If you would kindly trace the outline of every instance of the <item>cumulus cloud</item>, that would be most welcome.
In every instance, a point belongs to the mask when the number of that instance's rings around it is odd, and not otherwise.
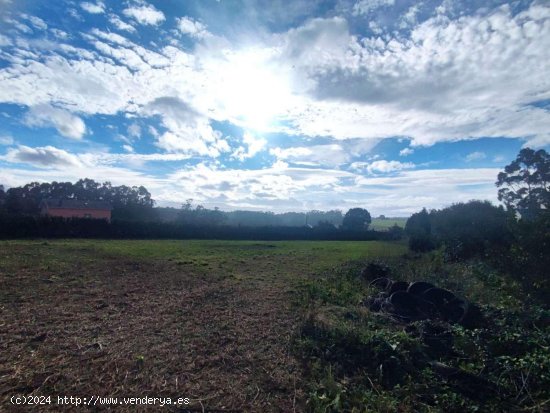
[[[11,41],[8,37],[1,34],[0,35],[0,47],[9,46],[13,43]]]
[[[279,200],[288,200],[307,192],[311,195],[316,191],[329,191],[337,186],[342,179],[353,175],[343,171],[328,170],[324,169],[295,168],[279,161],[270,167],[256,170],[224,169],[202,163],[192,167],[188,167],[170,175],[169,179],[184,193],[198,194],[200,200],[219,197],[223,195],[228,205],[243,205],[254,206],[268,205]],[[219,187],[224,186],[224,191]]]
[[[35,127],[54,127],[62,136],[73,139],[81,139],[86,131],[86,127],[82,119],[68,111],[45,104],[42,104],[31,107],[25,117],[26,124]]]
[[[357,178],[356,183],[358,193],[370,193],[376,201],[373,201],[377,208],[392,209],[408,215],[419,210],[423,207],[438,208],[445,207],[457,202],[465,202],[471,199],[481,199],[496,200],[496,192],[494,188],[495,178],[500,171],[496,168],[474,168],[470,169],[439,169],[436,173],[432,170],[401,171],[395,175],[387,176],[362,176]]]
[[[53,35],[57,38],[63,40],[65,40],[69,38],[70,37],[68,33],[62,30],[55,28],[51,28],[50,30]]]
[[[258,153],[263,150],[267,143],[266,139],[256,137],[249,132],[245,132],[242,139],[244,146],[240,146],[233,152],[232,157],[244,161],[245,159],[254,157]]]
[[[403,148],[399,153],[400,156],[408,156],[414,153],[414,150],[410,148]]]
[[[74,57],[53,53],[41,59],[28,59],[23,71],[16,56],[8,57],[14,65],[0,69],[0,95],[8,102],[30,106],[54,101],[88,114],[136,113],[147,103],[167,94],[177,96],[195,107],[212,119],[237,122],[247,116],[254,120],[260,104],[255,101],[262,97],[261,105],[271,105],[263,112],[285,121],[277,131],[310,136],[331,136],[337,139],[363,138],[372,140],[396,136],[410,136],[414,145],[431,145],[439,141],[491,137],[524,137],[532,144],[543,145],[550,142],[548,110],[528,104],[533,101],[548,98],[550,82],[547,77],[550,45],[549,7],[534,3],[525,11],[513,15],[507,7],[454,20],[438,15],[416,26],[408,37],[360,37],[351,33],[347,21],[340,17],[310,20],[298,27],[262,40],[246,53],[258,58],[237,59],[244,52],[221,40],[203,46],[193,55],[173,46],[150,50],[128,41],[122,43],[95,32],[90,41],[96,51],[73,48]],[[239,90],[252,98],[245,99],[227,85],[233,72]],[[249,77],[237,70],[243,67],[251,68]],[[258,82],[268,75],[269,82]],[[267,87],[278,80],[275,87]]]
[[[397,161],[378,160],[366,165],[366,170],[370,173],[389,173],[406,169],[414,168],[416,166],[412,163],[408,162],[404,163]]]
[[[141,136],[141,127],[136,123],[132,123],[132,124],[128,126],[127,130],[129,135],[134,138],[140,138]]]
[[[33,30],[27,25],[17,20],[16,20],[9,18],[4,18],[4,22],[8,23],[14,26],[16,30],[17,30],[22,33],[28,34],[32,34]]]
[[[131,46],[131,42],[127,40],[124,36],[111,32],[106,32],[95,28],[90,31],[92,35],[116,45],[127,46]]]
[[[270,153],[278,159],[298,164],[307,165],[313,165],[329,167],[335,167],[346,163],[350,161],[352,157],[351,153],[338,144],[327,144],[325,145],[314,145],[306,147],[274,148],[270,149]]]
[[[83,2],[79,5],[83,10],[91,14],[101,14],[105,12],[105,7],[104,3],[99,1],[99,2],[95,3],[87,2]]]
[[[28,15],[24,13],[20,16],[24,19],[28,20],[35,29],[40,30],[46,30],[48,27],[44,20],[36,16],[34,16]]]
[[[368,14],[373,11],[379,8],[384,7],[392,6],[395,4],[395,0],[360,0],[354,4],[353,9],[353,15],[361,15]]]
[[[165,96],[156,99],[145,106],[142,113],[149,116],[157,115],[161,117],[163,126],[169,130],[157,137],[157,146],[169,152],[195,153],[201,155],[205,155],[216,157],[223,152],[228,152],[230,148],[228,143],[222,136],[220,132],[213,129],[208,119],[200,114],[186,103],[177,97]]]
[[[116,153],[96,152],[73,154],[62,149],[51,146],[37,147],[32,147],[20,145],[16,148],[9,149],[5,155],[0,156],[0,160],[12,163],[22,163],[39,167],[63,168],[68,167],[80,168],[80,174],[87,174],[93,170],[99,168],[116,165],[120,167],[143,166],[144,163],[159,161],[172,162],[185,160],[190,158],[190,155],[180,154],[170,154],[162,153],[140,154],[135,152],[132,146],[128,145],[123,145],[123,149],[128,153]],[[78,176],[76,170],[72,169],[75,175]]]
[[[421,4],[413,4],[401,18],[401,21],[399,26],[403,29],[411,27],[417,24],[417,14],[418,14],[420,10]]]
[[[477,161],[485,159],[488,156],[483,152],[479,151],[475,151],[467,155],[465,159],[467,163],[468,162]]]
[[[185,17],[178,18],[177,21],[178,28],[180,31],[182,33],[198,39],[202,39],[211,35],[204,24],[187,16],[183,16]]]
[[[299,84],[307,86],[308,102],[288,110],[296,128],[307,135],[330,135],[338,138],[408,136],[413,137],[413,145],[430,145],[438,141],[487,137],[520,137],[539,136],[542,141],[550,142],[548,134],[548,111],[528,104],[549,94],[550,81],[547,77],[550,45],[550,7],[534,2],[527,10],[513,15],[507,6],[454,20],[438,15],[414,27],[409,37],[376,37],[360,38],[352,35],[346,21],[338,18],[318,19],[287,33],[281,60],[295,68],[293,75]]]
[[[132,33],[136,31],[135,27],[128,23],[120,19],[120,17],[114,14],[110,14],[112,15],[109,15],[109,22],[114,25],[117,29],[130,32]]]
[[[21,145],[14,149],[10,149],[3,158],[8,162],[29,164],[40,167],[63,166],[81,166],[81,163],[77,157],[61,149],[56,148],[52,146],[38,147],[33,148],[31,147]]]
[[[14,138],[8,135],[0,135],[0,145],[7,145],[5,146],[12,145],[14,142]]]
[[[239,118],[241,108],[253,114],[260,103],[281,101],[268,112],[276,117],[273,128],[291,135],[295,147],[273,148],[270,153],[278,159],[277,166],[247,175],[249,184],[240,187],[233,181],[243,174],[240,170],[230,172],[205,165],[186,174],[215,176],[221,186],[225,181],[237,186],[227,205],[259,207],[279,204],[278,189],[290,197],[289,205],[330,206],[335,192],[346,197],[340,206],[353,206],[369,198],[383,213],[399,202],[391,194],[373,189],[377,185],[390,185],[403,200],[402,212],[420,206],[437,206],[438,194],[430,188],[421,195],[407,192],[404,182],[414,186],[414,179],[428,180],[427,176],[416,174],[412,163],[382,160],[354,163],[351,172],[330,169],[327,173],[317,166],[337,168],[364,154],[383,137],[412,137],[411,148],[402,149],[400,156],[410,155],[416,146],[446,141],[482,137],[522,137],[541,146],[550,143],[548,110],[529,103],[550,98],[548,72],[550,41],[549,8],[539,2],[516,14],[506,7],[453,19],[440,14],[420,24],[412,23],[412,33],[367,37],[357,34],[344,18],[311,19],[285,32],[258,37],[248,50],[223,38],[210,39],[191,52],[172,46],[136,44],[119,34],[94,29],[81,35],[91,48],[62,43],[47,48],[21,36],[13,49],[1,56],[6,63],[0,69],[0,101],[31,107],[25,119],[30,126],[55,126],[64,137],[81,138],[87,129],[81,119],[71,113],[136,117],[145,130],[148,117],[159,121],[159,128],[146,127],[156,146],[167,153],[153,156],[129,153],[95,162],[112,164],[158,160],[187,159],[191,156],[218,157],[224,153],[244,161],[265,150],[266,144],[258,145],[255,133],[244,134],[240,147],[233,148],[213,124]],[[488,176],[479,192],[464,181],[454,184],[449,174],[439,188],[449,202],[463,199],[461,194],[494,198],[493,175],[489,180]],[[141,24],[159,25],[165,17],[160,18],[128,11],[123,15]],[[197,37],[207,27],[188,17],[181,32]],[[308,146],[299,140],[301,136],[338,138],[338,143]],[[207,190],[215,198],[225,194],[185,180],[178,192]],[[231,89],[229,99],[222,91],[227,89],[227,73],[233,74],[239,87]],[[116,15],[107,16],[116,29],[132,31]],[[140,174],[119,170],[120,175],[134,179]],[[394,181],[372,180],[389,173]],[[12,39],[0,37],[0,44],[11,45]],[[142,3],[125,10],[153,7]],[[167,200],[172,187],[162,191]],[[312,179],[302,186],[304,176]],[[267,183],[273,177],[274,187]]]
[[[77,180],[83,176],[102,181],[107,175],[115,184],[145,185],[160,203],[179,203],[190,196],[206,205],[216,205],[228,209],[245,208],[277,210],[302,210],[335,208],[346,209],[358,206],[367,207],[372,213],[399,216],[409,215],[425,206],[439,208],[450,204],[475,198],[496,200],[494,180],[500,170],[496,168],[458,169],[424,170],[403,170],[387,175],[367,175],[335,169],[312,167],[292,167],[280,160],[269,167],[258,169],[230,169],[206,162],[186,166],[162,178],[155,178],[153,174],[144,173],[143,163],[155,161],[181,161],[189,158],[188,154],[175,153],[169,154],[125,154],[87,153],[74,155],[60,149],[47,146],[38,148],[20,147],[11,150],[0,159],[8,162],[28,164],[45,169],[36,170],[25,168],[0,169],[1,180],[9,186],[25,184],[32,181]],[[140,166],[140,172],[133,171],[132,166]]]
[[[310,167],[291,167],[283,162],[279,161],[270,167],[256,170],[225,169],[203,163],[195,166],[190,166],[170,175],[169,179],[178,191],[188,194],[193,194],[193,198],[202,203],[218,199],[218,205],[228,209],[241,208],[248,208],[278,210],[298,209],[302,210],[334,208],[346,209],[358,206],[366,207],[375,214],[383,213],[395,216],[406,216],[418,211],[424,206],[438,208],[475,198],[495,200],[494,180],[500,170],[492,168],[468,169],[443,169],[434,174],[432,170],[398,171],[394,174],[382,176],[369,176],[333,169],[326,169]]]
[[[138,6],[134,6],[127,8],[123,10],[123,14],[128,17],[133,19],[137,22],[143,25],[151,25],[155,26],[165,21],[165,17],[164,13],[158,10],[152,5],[142,5]]]

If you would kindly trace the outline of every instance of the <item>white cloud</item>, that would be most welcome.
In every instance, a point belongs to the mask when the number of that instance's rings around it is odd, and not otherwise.
[[[101,14],[105,12],[105,6],[103,2],[98,1],[97,3],[85,2],[81,2],[80,6],[83,10],[91,14]]]
[[[281,66],[293,66],[292,77],[295,83],[294,93],[306,93],[306,97],[288,110],[284,117],[290,118],[296,130],[310,136],[331,136],[342,139],[351,137],[380,138],[395,136],[411,136],[413,145],[431,145],[439,141],[491,137],[539,137],[531,140],[539,144],[550,141],[547,131],[550,123],[548,111],[527,104],[550,97],[550,79],[546,75],[550,58],[550,8],[539,3],[531,5],[526,11],[513,15],[508,7],[504,6],[484,15],[480,13],[454,20],[438,15],[413,28],[410,37],[358,38],[352,35],[345,20],[336,18],[315,20],[285,34],[280,59]]]
[[[98,52],[73,47],[63,48],[70,53],[69,57],[55,53],[55,49],[41,59],[26,58],[24,69],[15,53],[7,58],[12,61],[12,66],[0,69],[0,98],[2,102],[31,106],[53,102],[70,110],[90,114],[114,114],[118,112],[135,112],[141,106],[153,100],[176,83],[179,90],[186,91],[198,80],[191,68],[192,58],[183,51],[173,50],[170,60],[164,55],[150,51],[132,43],[127,47],[114,47],[102,42],[98,42],[95,37],[89,36],[98,47],[106,53],[121,58],[120,62],[140,69],[134,74],[127,67]],[[159,65],[171,65],[167,70],[151,70]]]
[[[256,137],[249,132],[245,132],[243,136],[243,143],[247,147],[242,146],[238,147],[231,156],[243,162],[245,159],[254,157],[258,153],[264,149],[267,143],[266,139]]]
[[[81,166],[81,163],[77,157],[61,149],[50,146],[30,148],[30,147],[21,145],[14,149],[10,149],[3,158],[4,159],[9,162],[16,163],[25,163],[40,167],[63,166]]]
[[[102,31],[98,29],[95,28],[91,30],[91,34],[99,38],[107,41],[114,44],[124,46],[131,46],[131,42],[126,39],[125,37],[115,33]]]
[[[10,46],[12,43],[10,39],[8,37],[1,34],[0,35],[0,47]]]
[[[315,165],[329,167],[335,167],[346,163],[350,161],[352,157],[351,153],[338,144],[327,144],[325,145],[314,145],[306,147],[292,147],[284,149],[280,148],[271,148],[270,153],[278,159],[298,164],[307,165]]]
[[[370,173],[389,173],[406,169],[414,168],[416,166],[412,163],[408,162],[404,163],[397,161],[378,160],[371,163],[366,166],[366,170]]]
[[[132,33],[136,31],[135,27],[130,24],[125,22],[118,17],[117,15],[112,14],[110,15],[109,16],[109,22],[114,25],[117,29],[130,32]]]
[[[379,23],[373,20],[369,22],[369,27],[371,31],[375,34],[379,35],[384,32],[383,31],[383,30]]]
[[[68,39],[70,37],[68,33],[62,30],[55,28],[50,28],[50,30],[55,37],[59,39],[64,40]]]
[[[438,170],[436,174],[431,170],[400,171],[392,175],[367,177],[348,172],[331,169],[289,167],[285,162],[279,161],[271,167],[257,170],[222,169],[204,164],[185,168],[171,175],[168,180],[175,185],[175,191],[188,194],[201,203],[216,202],[218,206],[230,209],[238,208],[280,210],[297,210],[339,208],[345,210],[355,206],[366,207],[371,213],[395,216],[405,216],[418,211],[423,207],[441,208],[456,202],[467,201],[471,199],[482,199],[497,200],[494,184],[499,169],[448,169]]]
[[[148,130],[150,134],[154,137],[158,137],[159,135],[158,131],[157,130],[154,126],[150,125],[149,124]]]
[[[408,156],[414,153],[414,150],[410,148],[403,148],[399,153],[400,156]]]
[[[150,5],[142,5],[140,6],[135,6],[124,9],[123,12],[124,15],[135,20],[139,23],[143,25],[153,25],[155,26],[165,21],[165,14],[158,10],[154,6]]]
[[[73,139],[81,139],[86,131],[86,127],[83,121],[78,117],[63,109],[53,107],[53,106],[44,104],[31,107],[25,118],[26,125],[37,127],[54,127],[62,136]]]
[[[292,168],[283,162],[279,161],[271,167],[257,170],[222,169],[202,163],[196,166],[185,168],[169,176],[169,180],[184,193],[197,194],[199,201],[223,197],[227,205],[254,206],[258,207],[265,206],[285,200],[292,203],[292,197],[308,192],[311,197],[318,191],[328,192],[339,184],[342,178],[354,176],[346,172],[322,169]]]
[[[483,152],[479,151],[475,151],[467,155],[465,159],[467,163],[468,162],[477,161],[485,159],[488,156]]]
[[[413,4],[401,18],[400,28],[404,29],[407,28],[411,27],[417,24],[417,14],[419,13],[421,4]]]
[[[21,186],[31,182],[45,182],[60,181],[64,182],[68,181],[75,182],[80,179],[86,177],[101,182],[105,181],[105,177],[109,177],[109,181],[114,185],[121,185],[138,186],[143,185],[155,193],[161,193],[162,188],[166,188],[166,183],[159,183],[159,180],[129,169],[121,167],[105,166],[98,166],[91,168],[85,165],[81,166],[69,166],[60,164],[44,169],[33,169],[26,167],[24,168],[0,169],[0,181],[4,182],[7,187]],[[174,193],[169,190],[169,192],[174,198]]]
[[[20,185],[33,181],[71,180],[75,181],[83,177],[104,181],[106,175],[116,185],[145,185],[160,204],[181,202],[190,197],[205,205],[215,205],[227,209],[266,209],[275,211],[338,208],[345,210],[352,207],[366,207],[371,213],[395,216],[405,216],[417,211],[423,207],[438,208],[469,199],[483,199],[496,200],[494,182],[500,170],[496,168],[464,169],[418,170],[411,171],[403,170],[390,175],[364,176],[360,174],[333,169],[293,167],[279,160],[270,167],[256,170],[228,169],[204,162],[194,166],[187,166],[163,178],[156,178],[146,173],[133,171],[132,166],[139,166],[142,171],[146,162],[161,161],[180,161],[190,158],[185,154],[124,154],[90,153],[74,155],[53,147],[34,148],[20,147],[16,150],[10,150],[1,159],[9,162],[30,164],[43,169],[37,170],[26,168],[0,169],[0,180],[9,186]]]
[[[360,0],[354,4],[353,9],[353,15],[359,15],[368,14],[373,11],[377,9],[382,7],[386,7],[394,5],[395,0]]]
[[[134,138],[140,138],[141,136],[141,127],[136,123],[132,123],[132,124],[128,126],[127,130],[129,135]]]
[[[396,175],[379,177],[359,177],[356,182],[357,188],[350,190],[350,196],[369,193],[369,205],[376,211],[384,211],[391,216],[403,216],[419,211],[422,207],[435,208],[442,208],[457,202],[465,202],[472,199],[482,199],[496,201],[496,191],[494,185],[496,177],[500,170],[496,168],[480,168],[476,169],[451,169],[402,171]]]
[[[21,17],[29,21],[34,28],[38,30],[46,30],[48,27],[44,20],[36,16],[34,16],[28,15],[24,13],[20,15],[22,16]]]
[[[9,18],[4,18],[4,22],[8,23],[12,25],[20,32],[27,34],[32,34],[33,30],[27,25],[19,21]]]
[[[123,149],[129,153],[109,153],[103,152],[72,154],[64,150],[52,146],[38,147],[31,147],[20,145],[16,148],[9,149],[5,155],[0,156],[0,160],[12,163],[22,163],[38,167],[60,168],[67,167],[77,167],[83,169],[80,171],[81,177],[87,174],[87,170],[90,170],[107,166],[120,165],[125,167],[138,165],[142,166],[146,162],[170,162],[186,160],[190,158],[190,155],[180,154],[169,154],[161,153],[141,154],[135,153],[133,148],[129,145],[123,145]]]
[[[222,138],[221,133],[212,128],[208,119],[197,112],[186,103],[178,98],[168,96],[164,96],[156,99],[144,107],[143,114],[150,116],[158,115],[161,117],[163,126],[169,130],[157,138],[157,146],[169,152],[195,153],[201,155],[216,157],[223,152],[228,152],[230,148],[226,140]]]
[[[182,33],[198,39],[202,39],[211,35],[207,30],[206,26],[202,23],[191,18],[186,16],[176,19],[178,28]]]
[[[70,16],[79,21],[83,21],[84,20],[82,17],[75,8],[69,8],[67,11]]]
[[[0,135],[0,145],[4,145],[8,146],[13,144],[14,142],[14,138],[8,135]]]
[[[87,115],[124,113],[133,116],[158,116],[169,134],[157,140],[158,145],[180,151],[190,151],[194,144],[200,154],[220,154],[228,145],[212,127],[211,121],[229,121],[245,127],[264,114],[273,131],[283,131],[292,135],[329,136],[344,142],[356,137],[371,145],[383,138],[398,136],[412,137],[412,147],[444,141],[485,137],[522,137],[541,146],[550,141],[548,111],[528,105],[531,101],[549,99],[550,81],[547,77],[550,45],[549,7],[540,4],[515,15],[505,6],[485,15],[465,16],[457,20],[436,16],[415,27],[410,38],[392,36],[363,38],[352,33],[344,18],[314,19],[286,32],[255,39],[252,46],[246,48],[222,38],[211,38],[191,53],[172,46],[163,47],[155,45],[148,49],[114,33],[94,29],[83,37],[95,47],[87,50],[65,44],[49,47],[46,55],[34,42],[18,40],[17,50],[4,57],[8,64],[0,69],[0,95],[3,102],[31,107],[44,104]],[[148,111],[150,103],[168,95],[186,103],[195,115],[178,120],[167,105]],[[320,159],[302,162],[324,162]]]

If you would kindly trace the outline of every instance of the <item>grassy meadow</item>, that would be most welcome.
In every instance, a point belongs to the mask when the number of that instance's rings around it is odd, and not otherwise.
[[[231,408],[246,411],[299,411],[306,409],[307,385],[303,378],[301,362],[295,357],[295,339],[307,310],[302,293],[316,276],[349,261],[385,256],[398,256],[406,251],[406,245],[377,242],[299,242],[179,241],[34,240],[0,242],[0,307],[2,314],[0,365],[0,393],[5,404],[12,394],[140,397],[151,396],[190,397],[192,408]],[[60,411],[60,406],[50,406],[48,411]]]
[[[195,411],[214,409],[259,412],[279,411],[342,412],[484,412],[545,411],[550,397],[550,313],[534,303],[521,286],[481,261],[447,262],[440,250],[426,254],[411,254],[403,242],[346,242],[306,241],[276,242],[224,241],[176,241],[34,240],[0,242],[0,308],[3,321],[0,330],[0,403],[9,407],[10,395],[67,395],[111,397],[187,397]],[[483,323],[474,329],[421,322],[404,325],[385,314],[371,312],[363,302],[377,291],[359,274],[368,262],[384,267],[395,281],[425,280],[450,290],[480,307]],[[41,411],[72,411],[74,406],[42,406]],[[119,406],[118,411],[149,411],[147,406]]]
[[[372,218],[372,221],[368,228],[379,231],[386,230],[390,228],[395,225],[396,225],[404,229],[408,218],[404,218],[398,217],[394,218],[390,218],[392,217],[384,219],[376,218]]]

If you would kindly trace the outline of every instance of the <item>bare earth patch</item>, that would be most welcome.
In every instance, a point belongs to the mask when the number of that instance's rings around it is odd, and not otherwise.
[[[192,399],[190,406],[199,410],[216,408],[261,412],[303,410],[298,401],[304,400],[298,363],[290,353],[290,339],[299,323],[300,312],[292,307],[292,285],[287,277],[274,277],[274,263],[263,256],[239,261],[239,277],[227,275],[223,269],[202,269],[193,264],[156,259],[138,260],[109,256],[94,256],[94,250],[75,250],[60,262],[45,265],[43,260],[36,260],[47,246],[34,244],[26,246],[10,246],[13,257],[19,257],[14,265],[0,267],[0,403],[10,411],[75,411],[75,406],[31,406],[16,408],[8,399],[15,394],[26,395],[136,397],[187,397]],[[97,406],[92,410],[147,411],[161,409],[144,406]]]

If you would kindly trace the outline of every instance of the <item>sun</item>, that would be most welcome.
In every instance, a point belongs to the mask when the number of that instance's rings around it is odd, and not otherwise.
[[[223,101],[223,105],[230,115],[245,127],[259,131],[265,131],[270,129],[275,125],[277,118],[285,112],[291,100],[291,93],[288,78],[281,68],[277,68],[275,64],[270,62],[270,53],[262,50],[253,49],[239,52],[229,56],[223,69],[223,81],[219,95]]]

